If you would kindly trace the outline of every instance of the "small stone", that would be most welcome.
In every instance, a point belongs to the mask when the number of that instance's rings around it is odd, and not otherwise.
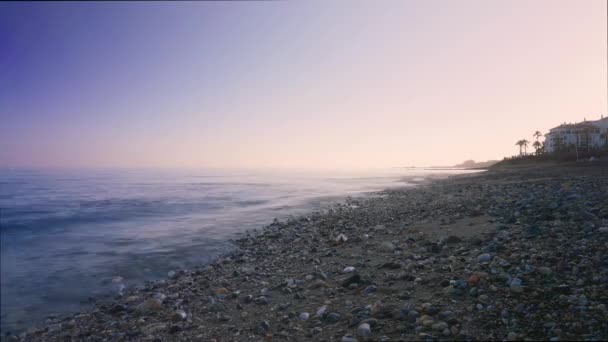
[[[325,305],[321,307],[320,307],[316,313],[316,316],[323,316],[321,315],[325,314],[326,310],[327,310],[327,306]]]
[[[345,243],[348,239],[346,235],[344,234],[340,234],[336,237],[335,241],[340,244],[341,243]]]
[[[145,335],[154,335],[166,329],[167,325],[164,323],[153,323],[145,326],[141,328],[142,333]]]
[[[306,312],[302,312],[301,314],[300,312],[299,319],[303,321],[307,321],[309,319],[310,315],[310,314]]]
[[[349,334],[348,335],[344,335],[341,340],[341,342],[358,342],[356,338]]]
[[[468,282],[470,286],[477,286],[480,280],[479,276],[473,274],[469,277]]]
[[[177,310],[172,314],[171,319],[174,322],[179,322],[185,320],[187,317],[187,315],[185,311],[181,310]]]
[[[355,267],[350,266],[348,267],[347,267],[343,269],[343,273],[351,273],[355,271]]]
[[[372,306],[370,312],[371,316],[377,316],[380,314],[384,311],[384,306],[381,301],[376,301]]]
[[[489,262],[491,259],[492,258],[490,254],[486,253],[485,253],[478,256],[478,261],[482,263]]]
[[[351,284],[356,283],[358,283],[357,284],[361,282],[361,278],[360,275],[356,274],[353,274],[353,275],[343,280],[341,285],[343,286],[341,287],[349,287]]]
[[[376,292],[377,288],[377,286],[373,285],[369,285],[369,286],[365,288],[363,292],[366,294],[371,294],[375,292]]]
[[[254,300],[255,304],[260,305],[266,305],[268,304],[268,300],[265,296],[261,296],[259,297],[258,297]]]
[[[167,275],[168,275],[168,278],[173,279],[177,278],[177,274],[176,272],[172,270],[173,271],[169,271]]]
[[[521,279],[517,278],[513,278],[510,283],[509,286],[510,290],[515,293],[522,293],[524,290],[521,284]]]
[[[518,334],[514,332],[509,332],[507,336],[507,340],[510,341],[517,341],[518,339]]]
[[[217,295],[225,295],[230,292],[226,289],[227,288],[222,287],[217,289],[213,292]]]
[[[157,293],[152,297],[156,299],[157,299],[162,302],[168,297],[165,294],[161,293]]]
[[[110,312],[114,314],[126,311],[127,309],[126,305],[122,304],[116,304],[111,308]]]
[[[156,312],[160,310],[162,306],[162,302],[159,300],[155,298],[151,298],[146,300],[137,307],[137,311],[138,311],[143,314],[154,312]]]
[[[140,297],[136,295],[132,295],[128,297],[125,300],[126,303],[133,303],[139,301]]]
[[[331,323],[333,323],[337,322],[341,320],[341,316],[339,314],[335,313],[332,312],[327,315],[326,320],[327,321]]]
[[[388,241],[381,242],[380,249],[387,252],[391,252],[395,250],[395,248],[396,248],[392,242]]]
[[[308,287],[308,288],[312,290],[322,288],[326,288],[330,286],[324,281],[320,279],[317,279],[311,283]]]
[[[447,237],[446,242],[446,243],[451,244],[459,243],[462,242],[462,239],[456,236],[452,235],[451,235]]]
[[[358,326],[357,331],[358,336],[359,336],[365,341],[367,341],[371,339],[371,328],[369,324],[367,323],[363,323]]]
[[[448,328],[448,324],[444,322],[440,322],[432,324],[432,330],[438,331],[442,331]]]

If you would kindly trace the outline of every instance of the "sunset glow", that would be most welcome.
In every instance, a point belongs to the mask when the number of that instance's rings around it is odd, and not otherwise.
[[[571,120],[594,119],[606,114],[606,1],[401,1],[368,2],[334,1],[275,2],[23,3],[0,3],[0,146],[0,167],[259,167],[355,168],[415,165],[450,165],[466,159],[499,159],[516,153],[515,140]]]

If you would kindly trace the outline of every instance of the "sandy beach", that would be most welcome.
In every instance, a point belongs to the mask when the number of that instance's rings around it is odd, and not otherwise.
[[[353,199],[319,212],[284,222],[276,221],[264,228],[234,241],[238,249],[209,265],[193,269],[171,271],[166,280],[145,285],[126,293],[112,302],[101,303],[93,310],[62,318],[48,318],[46,326],[18,335],[3,336],[8,341],[189,341],[309,340],[322,341],[490,340],[608,340],[608,260],[605,253],[608,247],[608,166],[582,165],[502,168],[425,183],[415,188],[387,190],[365,199]]]

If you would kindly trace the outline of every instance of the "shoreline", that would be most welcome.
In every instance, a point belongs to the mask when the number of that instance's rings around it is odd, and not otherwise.
[[[265,339],[342,341],[436,339],[561,339],[608,338],[606,302],[608,298],[606,283],[608,276],[604,258],[593,259],[606,244],[608,217],[606,168],[538,168],[499,170],[453,176],[421,183],[409,188],[388,189],[368,198],[349,198],[327,210],[272,224],[234,241],[236,249],[207,266],[174,272],[168,280],[143,285],[111,303],[101,303],[91,310],[53,321],[42,329],[32,329],[19,336],[2,336],[7,340],[45,341],[58,340],[122,340],[129,341],[260,340]],[[576,252],[588,255],[596,270],[585,264],[570,273],[558,263],[570,261],[551,242],[575,241],[574,247],[583,240],[587,249]],[[564,317],[551,317],[555,312],[578,313],[571,325]],[[577,317],[595,325],[586,327]],[[572,284],[568,276],[580,276]],[[578,206],[572,208],[568,195]],[[594,211],[585,209],[591,202]]]

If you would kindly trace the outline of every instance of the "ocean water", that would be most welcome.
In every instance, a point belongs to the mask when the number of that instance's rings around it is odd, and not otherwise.
[[[1,332],[19,331],[36,324],[41,324],[49,316],[75,312],[91,305],[91,297],[102,300],[115,296],[123,289],[140,284],[145,281],[165,278],[168,271],[206,263],[232,248],[228,240],[247,230],[261,228],[275,218],[283,219],[323,208],[348,196],[361,196],[389,187],[410,186],[426,178],[464,172],[457,170],[435,170],[388,169],[352,172],[173,170],[0,170],[0,202]]]

